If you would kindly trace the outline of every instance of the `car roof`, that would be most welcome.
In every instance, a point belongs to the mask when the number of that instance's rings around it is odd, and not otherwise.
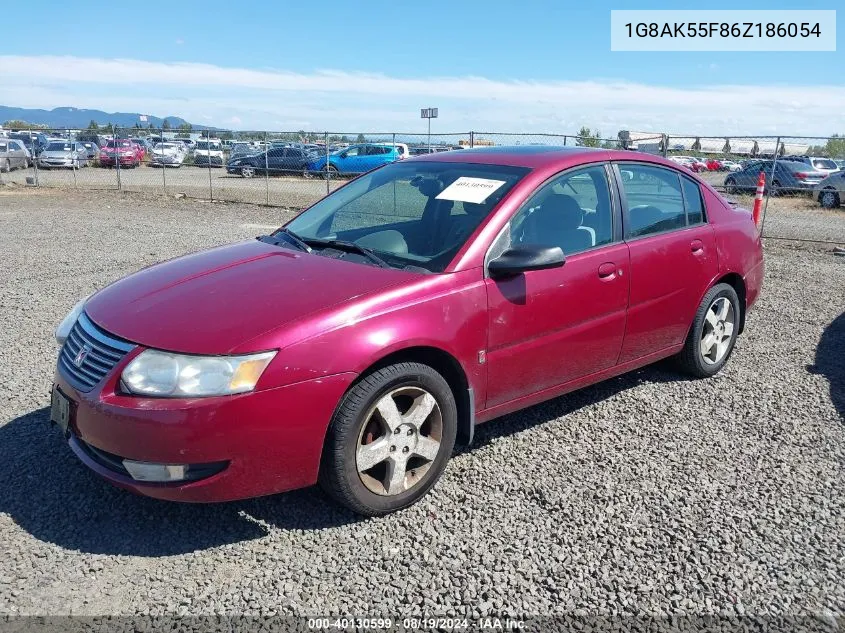
[[[417,155],[411,160],[418,161],[449,162],[459,162],[527,167],[532,169],[541,168],[554,168],[561,169],[582,163],[606,160],[620,160],[650,162],[667,166],[678,171],[678,164],[660,156],[627,150],[612,150],[597,148],[562,146],[532,146],[494,146]]]

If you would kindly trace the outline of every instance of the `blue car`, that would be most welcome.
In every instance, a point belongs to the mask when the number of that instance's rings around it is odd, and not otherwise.
[[[308,164],[308,170],[313,173],[318,172],[331,175],[354,174],[364,173],[382,165],[400,160],[402,157],[400,149],[391,144],[357,144],[331,154],[327,157],[323,155]]]

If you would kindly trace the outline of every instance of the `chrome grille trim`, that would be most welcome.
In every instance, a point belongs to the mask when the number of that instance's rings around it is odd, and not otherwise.
[[[94,388],[135,345],[124,340],[113,337],[98,326],[83,312],[77,320],[59,354],[58,368],[63,376],[72,386],[80,391],[87,392]],[[79,367],[73,362],[82,347],[86,345],[89,351]]]

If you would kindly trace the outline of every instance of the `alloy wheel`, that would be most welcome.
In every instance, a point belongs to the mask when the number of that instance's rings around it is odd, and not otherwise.
[[[381,397],[369,411],[359,435],[356,450],[356,465],[361,481],[368,490],[381,496],[394,496],[409,490],[420,483],[439,454],[443,435],[443,419],[441,409],[434,396],[423,388],[415,386],[405,386],[394,390]]]
[[[735,316],[732,304],[726,297],[719,297],[711,305],[706,314],[700,342],[700,351],[703,361],[707,364],[713,365],[719,363],[729,350],[735,327]]]
[[[836,192],[832,190],[825,190],[822,194],[820,198],[820,202],[823,207],[828,208],[834,208],[839,206],[839,200],[838,196]]]
[[[255,174],[255,169],[252,167],[247,166],[241,168],[241,175],[245,178],[252,178]]]

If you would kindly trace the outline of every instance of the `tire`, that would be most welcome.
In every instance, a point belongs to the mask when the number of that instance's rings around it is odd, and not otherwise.
[[[728,178],[725,182],[725,192],[730,195],[735,195],[737,192],[736,181],[732,178]]]
[[[335,179],[339,177],[340,173],[337,168],[333,165],[329,164],[323,168],[323,174],[325,179],[330,179],[334,178]]]
[[[705,378],[712,376],[719,372],[726,363],[732,353],[739,331],[741,309],[736,291],[730,285],[722,283],[714,286],[706,293],[696,313],[685,343],[684,347],[677,357],[678,364],[684,372],[696,377]],[[727,305],[726,318],[720,320],[718,312]],[[706,339],[712,335],[718,340],[718,345],[712,337],[708,339],[713,345],[708,347]],[[722,323],[723,329],[718,329],[718,323]]]
[[[11,171],[11,163],[9,159],[6,159],[5,164],[2,170],[5,173],[10,173]]]
[[[305,179],[313,179],[315,174],[306,168],[303,170],[302,177]]]
[[[245,178],[253,178],[256,174],[256,169],[251,166],[243,166],[240,170],[241,176]]]
[[[448,384],[440,374],[427,365],[409,362],[390,365],[365,376],[348,391],[335,412],[326,437],[320,468],[319,481],[321,487],[329,496],[356,513],[367,516],[380,516],[408,507],[425,495],[440,477],[451,455],[457,431],[457,411],[454,396]],[[393,416],[382,417],[380,410],[392,411],[386,403],[392,403]],[[374,447],[368,451],[365,446]]]
[[[777,196],[781,194],[781,185],[777,180],[773,180],[770,187],[768,189],[767,194],[773,197]]]
[[[819,202],[822,207],[830,209],[838,208],[840,205],[840,198],[838,192],[832,189],[826,189],[819,193]]]

